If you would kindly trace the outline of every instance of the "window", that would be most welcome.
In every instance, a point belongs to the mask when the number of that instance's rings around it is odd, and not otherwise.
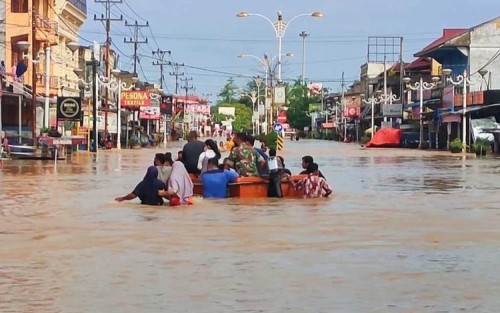
[[[14,13],[28,13],[28,0],[11,0],[11,12]]]

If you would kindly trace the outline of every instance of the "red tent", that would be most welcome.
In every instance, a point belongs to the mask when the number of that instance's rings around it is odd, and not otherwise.
[[[397,147],[400,145],[400,141],[401,135],[403,131],[401,129],[389,128],[383,128],[376,132],[372,139],[366,145],[366,147]]]

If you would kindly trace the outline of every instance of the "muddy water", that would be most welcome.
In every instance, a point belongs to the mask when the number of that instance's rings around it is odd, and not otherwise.
[[[5,161],[0,173],[0,312],[114,312],[118,313],[159,312],[497,312],[500,305],[500,274],[498,265],[500,257],[500,159],[479,159],[410,150],[363,150],[355,146],[322,141],[286,142],[285,158],[288,167],[297,173],[301,155],[307,151],[314,156],[335,190],[332,199],[315,201],[267,200],[244,201],[236,199],[216,201],[199,200],[196,206],[178,209],[143,207],[134,202],[116,204],[112,198],[128,193],[142,177],[156,150],[101,152],[96,162],[86,154],[56,164],[38,161]],[[170,147],[174,154],[180,147]]]

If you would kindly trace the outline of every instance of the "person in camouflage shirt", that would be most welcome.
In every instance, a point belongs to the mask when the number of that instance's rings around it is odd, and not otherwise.
[[[243,133],[239,133],[234,139],[235,146],[232,150],[226,161],[226,165],[230,167],[235,169],[238,174],[243,177],[259,177],[259,172],[257,166],[265,166],[266,161],[264,159],[254,148],[249,146],[245,143],[246,139],[246,135]]]

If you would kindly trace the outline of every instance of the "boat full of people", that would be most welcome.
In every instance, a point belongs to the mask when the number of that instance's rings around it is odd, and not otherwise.
[[[230,155],[221,162],[219,146],[214,140],[208,139],[203,142],[198,140],[196,132],[190,132],[188,142],[178,154],[178,159],[174,161],[170,152],[155,154],[154,165],[149,167],[143,180],[137,185],[133,191],[125,196],[116,198],[117,201],[131,200],[138,197],[142,204],[161,205],[167,200],[171,206],[193,204],[193,196],[201,196],[208,199],[213,199],[233,197],[238,198],[301,198],[305,199],[327,197],[333,192],[312,156],[303,156],[302,161],[302,172],[294,176],[286,167],[284,157],[276,155],[275,149],[269,149],[268,155],[266,149],[254,147],[255,141],[253,137],[243,133],[233,134],[227,141],[235,145],[227,148]]]

